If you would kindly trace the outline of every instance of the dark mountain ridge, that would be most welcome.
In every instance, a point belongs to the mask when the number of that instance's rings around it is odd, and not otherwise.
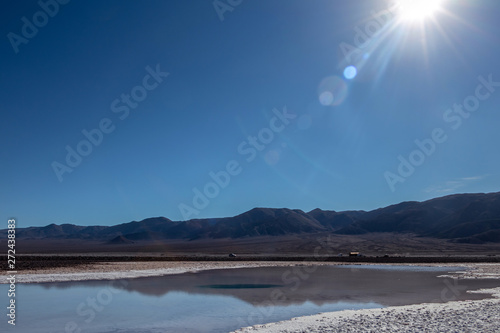
[[[179,222],[172,221],[164,217],[156,217],[110,226],[80,226],[69,224],[53,224],[43,227],[17,228],[16,239],[74,239],[101,240],[110,244],[120,244],[139,241],[177,239],[182,240],[219,239],[239,239],[248,237],[296,235],[317,233],[354,234],[380,233],[385,232],[410,233],[417,236],[439,238],[461,243],[482,243],[491,242],[500,243],[500,192],[484,194],[458,194],[433,199],[422,202],[404,202],[367,212],[363,211],[346,211],[340,212],[315,209],[307,213],[297,209],[256,208],[233,217],[209,219],[196,219]],[[1,230],[0,234],[6,234],[7,230]]]

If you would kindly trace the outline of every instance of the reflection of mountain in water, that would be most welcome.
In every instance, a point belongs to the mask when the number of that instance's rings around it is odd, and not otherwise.
[[[466,290],[474,290],[484,288],[498,287],[500,282],[496,280],[460,280],[455,291],[445,289],[457,285],[454,281],[436,277],[449,270],[412,271],[408,269],[394,270],[359,268],[355,266],[338,267],[332,266],[296,266],[294,267],[252,268],[207,271],[157,277],[139,278],[112,282],[114,287],[125,285],[124,290],[159,297],[170,292],[183,292],[191,294],[220,295],[232,296],[255,306],[264,305],[287,305],[302,304],[308,301],[318,305],[337,302],[373,302],[388,306],[437,301],[441,302],[444,293],[447,301],[459,291],[456,300],[481,299],[484,295],[466,293]],[[57,288],[109,286],[111,281],[84,281],[80,282],[46,283],[42,285],[46,288]]]
[[[282,285],[264,284],[250,284],[246,283],[248,284],[223,284],[207,285],[203,285],[199,286],[200,288],[221,289],[262,289],[273,288],[282,287]]]

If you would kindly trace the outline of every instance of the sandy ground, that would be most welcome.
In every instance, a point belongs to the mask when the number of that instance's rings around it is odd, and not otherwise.
[[[313,332],[311,333],[344,332],[474,332],[488,333],[500,332],[500,288],[479,290],[476,292],[492,294],[495,298],[486,300],[420,304],[379,309],[357,310],[350,310],[300,317],[280,322],[243,328],[234,332],[243,333],[276,333],[280,332],[293,333]],[[465,272],[456,273],[455,277],[462,279],[472,279],[493,278],[500,279],[500,264],[469,264],[465,265],[470,269]]]

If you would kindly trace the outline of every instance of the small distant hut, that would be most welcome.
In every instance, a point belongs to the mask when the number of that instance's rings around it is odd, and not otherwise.
[[[233,258],[237,256],[235,255],[237,254],[231,253],[230,252],[229,257]]]
[[[351,251],[349,254],[350,257],[356,257],[360,256],[360,252],[355,251]]]

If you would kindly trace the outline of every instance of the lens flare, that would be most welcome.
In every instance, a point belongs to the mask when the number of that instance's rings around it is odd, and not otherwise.
[[[319,98],[320,103],[325,106],[330,106],[333,102],[334,98],[333,94],[329,91],[324,91],[320,93]]]
[[[331,76],[323,79],[319,85],[318,90],[318,94],[320,103],[325,106],[337,106],[343,103],[346,98],[348,94],[348,89],[347,85],[343,79],[337,76]]]
[[[355,78],[357,74],[357,68],[354,66],[349,66],[347,67],[346,67],[343,74],[346,79],[350,80]]]

